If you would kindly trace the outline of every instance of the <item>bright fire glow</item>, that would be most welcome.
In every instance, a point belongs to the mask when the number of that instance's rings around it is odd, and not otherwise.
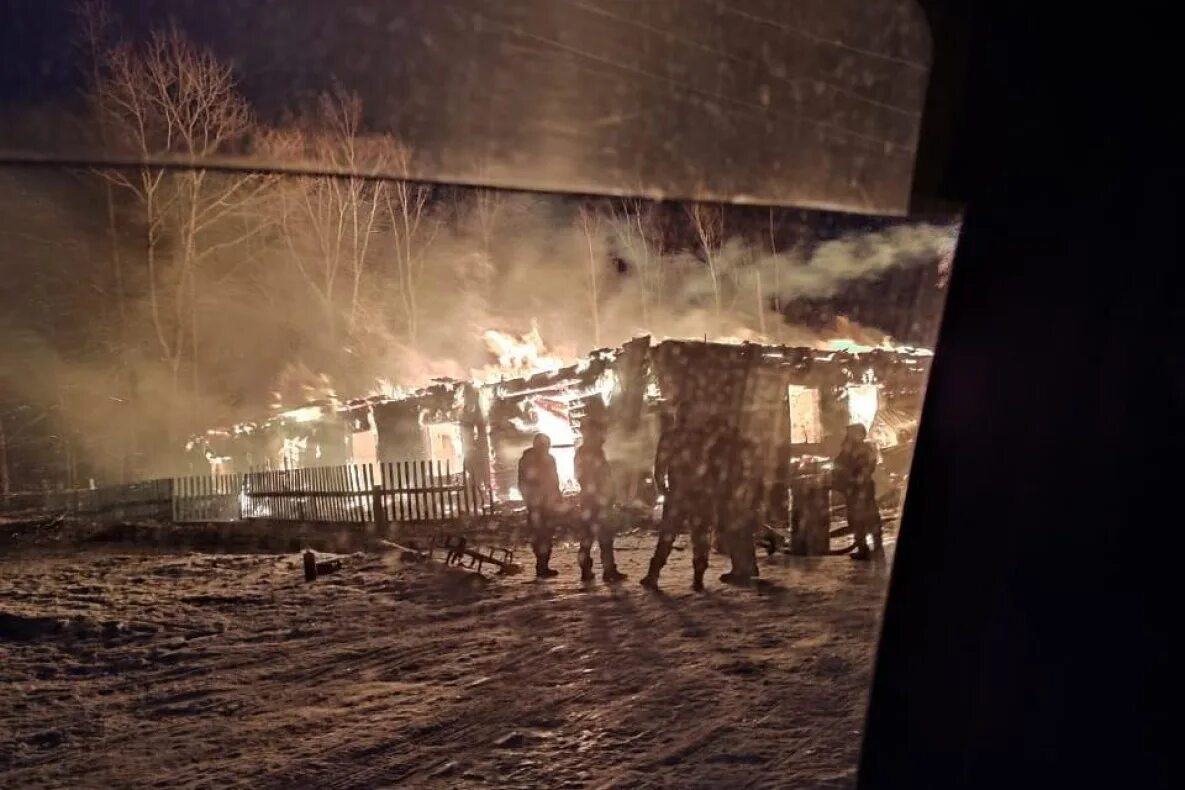
[[[413,390],[394,384],[391,380],[384,378],[379,378],[368,394],[368,397],[379,398],[390,400],[399,400],[407,397],[412,394]]]
[[[550,353],[543,342],[537,325],[533,323],[530,332],[520,336],[498,330],[486,330],[482,336],[490,353],[498,362],[472,372],[473,378],[482,383],[490,383],[505,379],[518,378],[560,369],[566,364],[563,359]]]
[[[304,423],[317,421],[323,417],[323,411],[322,407],[313,405],[296,408],[283,412],[279,416],[286,420],[298,423]]]
[[[594,386],[596,392],[605,406],[610,405],[612,399],[618,388],[618,376],[616,372],[613,368],[606,368],[603,373],[599,376]]]
[[[233,473],[233,461],[232,457],[226,456],[216,456],[207,449],[206,456],[211,468],[211,475],[215,476],[225,474],[229,474]]]
[[[514,424],[521,431],[529,434],[542,433],[548,436],[551,441],[551,455],[555,458],[561,489],[572,490],[577,487],[574,468],[575,446],[577,436],[568,415],[566,405],[559,402],[543,398],[537,398],[532,401],[535,420],[532,424],[522,420],[514,420]]]
[[[239,500],[241,511],[244,517],[255,518],[265,518],[271,515],[269,508],[261,502],[250,497],[245,484],[240,491]]]
[[[824,350],[838,351],[856,354],[867,353],[877,350],[889,351],[912,356],[933,356],[933,351],[928,349],[896,344],[887,336],[877,345],[868,345],[849,338],[836,338],[823,341]]]
[[[876,384],[860,384],[858,385],[851,385],[846,388],[850,424],[861,423],[866,429],[870,429],[876,417],[879,406],[879,392]]]
[[[281,468],[286,469],[298,469],[301,465],[301,459],[308,445],[308,441],[307,437],[284,438],[280,453]]]

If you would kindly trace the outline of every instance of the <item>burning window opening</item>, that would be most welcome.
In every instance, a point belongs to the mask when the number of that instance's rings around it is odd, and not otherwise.
[[[849,421],[851,424],[860,423],[867,429],[871,429],[876,417],[879,405],[879,390],[877,384],[854,384],[846,387],[846,396],[848,404]]]
[[[364,430],[353,432],[350,438],[351,450],[351,463],[356,464],[367,464],[379,462],[377,433],[369,426]]]
[[[822,442],[823,432],[819,390],[802,385],[790,384],[787,388],[790,428],[790,443],[795,444],[818,444]]]
[[[277,416],[281,419],[297,423],[301,423],[314,422],[321,419],[324,415],[324,410],[322,406],[318,405],[307,405],[282,412]]]
[[[429,460],[448,464],[449,470],[458,471],[462,468],[465,457],[462,427],[460,423],[452,422],[440,422],[438,423],[429,423],[424,426],[427,440]]]

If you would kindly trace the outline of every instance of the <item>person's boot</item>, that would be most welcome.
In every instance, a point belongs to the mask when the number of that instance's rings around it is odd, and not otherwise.
[[[595,575],[593,571],[593,563],[591,555],[591,548],[586,548],[582,546],[578,554],[578,566],[581,572],[581,582],[590,582],[595,579]]]
[[[753,575],[734,570],[730,570],[719,577],[721,582],[729,584],[740,585],[746,585],[752,583]]]
[[[614,549],[612,542],[604,541],[600,543],[602,571],[602,578],[605,583],[616,583],[624,580],[628,577],[619,571],[616,566]]]
[[[558,571],[550,568],[549,563],[550,553],[538,556],[536,562],[536,577],[540,579],[549,579],[558,576]]]
[[[663,564],[656,559],[651,559],[648,572],[640,581],[641,585],[650,589],[657,589],[659,576]]]
[[[754,555],[744,554],[733,558],[730,570],[726,573],[720,576],[720,580],[725,583],[737,585],[750,585],[759,574]]]
[[[693,565],[693,578],[692,589],[697,592],[701,592],[705,590],[704,581],[704,575],[707,567],[707,563],[697,563]]]
[[[603,569],[602,578],[605,583],[617,583],[623,581],[629,577],[625,574],[621,572],[614,566]]]
[[[866,543],[861,542],[854,547],[854,551],[849,555],[852,560],[859,561],[869,561],[871,558],[871,553]]]

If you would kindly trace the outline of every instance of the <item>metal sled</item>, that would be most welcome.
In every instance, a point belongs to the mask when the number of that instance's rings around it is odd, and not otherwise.
[[[520,568],[514,561],[514,551],[508,548],[484,546],[470,544],[465,536],[438,532],[433,537],[428,556],[433,557],[435,550],[440,549],[446,551],[445,564],[472,569],[482,573],[485,564],[495,566],[500,574],[506,575],[517,572]]]

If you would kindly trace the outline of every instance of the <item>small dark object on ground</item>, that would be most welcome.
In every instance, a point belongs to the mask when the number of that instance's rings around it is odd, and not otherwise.
[[[316,563],[316,569],[317,575],[321,575],[330,574],[341,570],[343,564],[341,559],[333,559],[321,561]]]
[[[334,559],[317,561],[315,554],[311,551],[306,550],[303,555],[303,566],[305,581],[310,582],[315,581],[319,575],[331,574],[340,570],[343,566],[342,559]]]

